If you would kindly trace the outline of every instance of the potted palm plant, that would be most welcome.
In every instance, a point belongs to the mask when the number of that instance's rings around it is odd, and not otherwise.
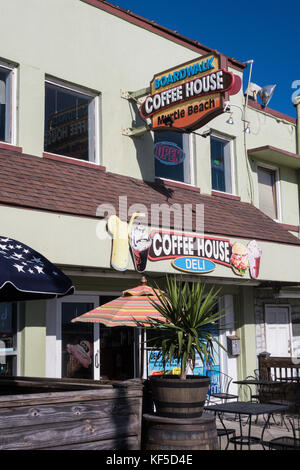
[[[188,368],[193,370],[197,352],[203,364],[213,364],[215,342],[220,345],[215,337],[217,330],[217,322],[222,316],[224,310],[218,310],[218,302],[221,289],[217,289],[213,286],[208,288],[202,282],[192,283],[184,282],[175,276],[172,278],[166,277],[166,290],[162,291],[156,284],[157,299],[148,299],[166,320],[152,319],[150,325],[144,328],[152,330],[153,337],[146,341],[156,356],[155,362],[161,360],[164,370],[171,360],[177,361],[180,365],[180,375],[173,375],[169,374],[150,376],[150,383],[157,414],[164,417],[181,418],[188,418],[201,417],[210,381],[209,377],[188,374]]]

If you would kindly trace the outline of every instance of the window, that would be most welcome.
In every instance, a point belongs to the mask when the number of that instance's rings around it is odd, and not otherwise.
[[[258,182],[259,204],[259,209],[267,215],[273,219],[279,219],[279,206],[278,202],[279,192],[277,187],[278,175],[278,170],[271,167],[259,166],[257,168]]]
[[[173,131],[158,131],[154,133],[154,145],[155,167],[155,176],[157,177],[164,178],[181,182],[192,184],[192,174],[191,163],[192,163],[190,147],[190,136],[188,135]]]
[[[9,376],[16,375],[17,371],[17,362],[16,364],[17,356],[17,303],[0,303],[0,376]]]
[[[211,136],[210,146],[211,158],[211,166],[212,186],[212,190],[230,193],[234,193],[233,174],[232,147],[232,141],[221,138],[215,136]]]
[[[15,127],[14,120],[14,95],[15,91],[14,82],[14,69],[5,64],[0,63],[0,141],[11,143],[15,143],[15,138],[14,131]]]
[[[45,152],[61,155],[87,161],[98,163],[97,152],[97,99],[96,95],[89,94],[81,90],[54,82],[47,81],[45,87],[45,131],[44,148]]]

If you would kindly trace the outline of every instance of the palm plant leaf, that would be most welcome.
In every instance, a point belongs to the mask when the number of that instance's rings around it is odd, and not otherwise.
[[[205,284],[198,282],[191,285],[180,278],[178,282],[175,276],[172,280],[167,275],[166,280],[166,289],[163,293],[157,284],[155,285],[156,299],[147,298],[154,308],[167,320],[150,319],[150,326],[143,328],[156,330],[159,334],[155,336],[147,341],[156,352],[157,354],[155,363],[160,357],[164,366],[173,359],[181,362],[181,377],[185,378],[188,363],[194,363],[197,352],[203,362],[213,362],[214,344],[217,344],[224,349],[215,337],[218,329],[217,321],[223,317],[224,309],[216,311],[218,304],[221,288],[217,289],[213,286],[207,289]]]

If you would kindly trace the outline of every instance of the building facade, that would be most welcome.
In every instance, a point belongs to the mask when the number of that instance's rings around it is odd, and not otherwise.
[[[297,146],[297,120],[244,97],[243,86],[221,97],[221,103],[228,102],[227,109],[206,120],[200,128],[183,132],[176,131],[176,107],[169,128],[163,120],[164,131],[153,131],[140,111],[151,90],[149,85],[154,76],[160,76],[160,87],[181,76],[163,72],[182,68],[181,64],[199,63],[198,77],[204,76],[214,56],[222,70],[239,82],[247,65],[102,0],[27,0],[1,0],[4,21],[1,29],[0,66],[1,133],[0,138],[0,204],[2,244],[7,239],[19,240],[41,253],[62,269],[73,281],[76,291],[73,296],[61,299],[1,304],[1,370],[3,374],[50,377],[119,378],[148,375],[146,353],[142,353],[140,331],[135,328],[108,328],[100,325],[70,324],[73,318],[119,295],[126,289],[138,285],[143,271],[150,280],[162,282],[165,274],[180,273],[190,282],[206,281],[223,287],[220,305],[226,306],[226,324],[220,332],[220,341],[226,347],[232,336],[239,339],[240,351],[231,354],[220,351],[217,360],[220,370],[235,378],[248,376],[257,366],[257,354],[265,350],[274,355],[299,356],[300,332],[299,209],[299,178],[300,158]],[[142,226],[151,240],[145,270],[141,270],[133,248],[114,264],[112,254],[116,241],[107,228],[107,219],[114,211],[127,224],[135,212],[146,214]],[[86,364],[72,363],[72,346],[85,347]],[[190,115],[202,112],[196,103],[185,111]],[[246,264],[233,265],[232,260],[242,261],[247,253]]]

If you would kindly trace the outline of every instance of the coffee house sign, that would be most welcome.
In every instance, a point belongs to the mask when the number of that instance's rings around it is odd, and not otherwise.
[[[255,240],[249,241],[247,245],[238,241],[232,243],[229,239],[196,234],[188,234],[158,230],[154,230],[150,235],[152,241],[148,255],[148,259],[153,262],[165,260],[170,260],[173,267],[180,271],[201,274],[214,271],[217,265],[222,265],[233,270],[236,275],[243,276],[248,272],[253,279],[257,279],[259,275],[262,251]]]
[[[180,65],[154,76],[150,84],[151,94],[147,96],[140,109],[141,114],[143,118],[152,118],[152,130],[161,130],[170,129],[170,121],[173,130],[181,130],[187,132],[197,129],[215,117],[223,112],[225,93],[235,94],[241,89],[241,79],[221,66],[221,60],[219,54],[209,54]]]

